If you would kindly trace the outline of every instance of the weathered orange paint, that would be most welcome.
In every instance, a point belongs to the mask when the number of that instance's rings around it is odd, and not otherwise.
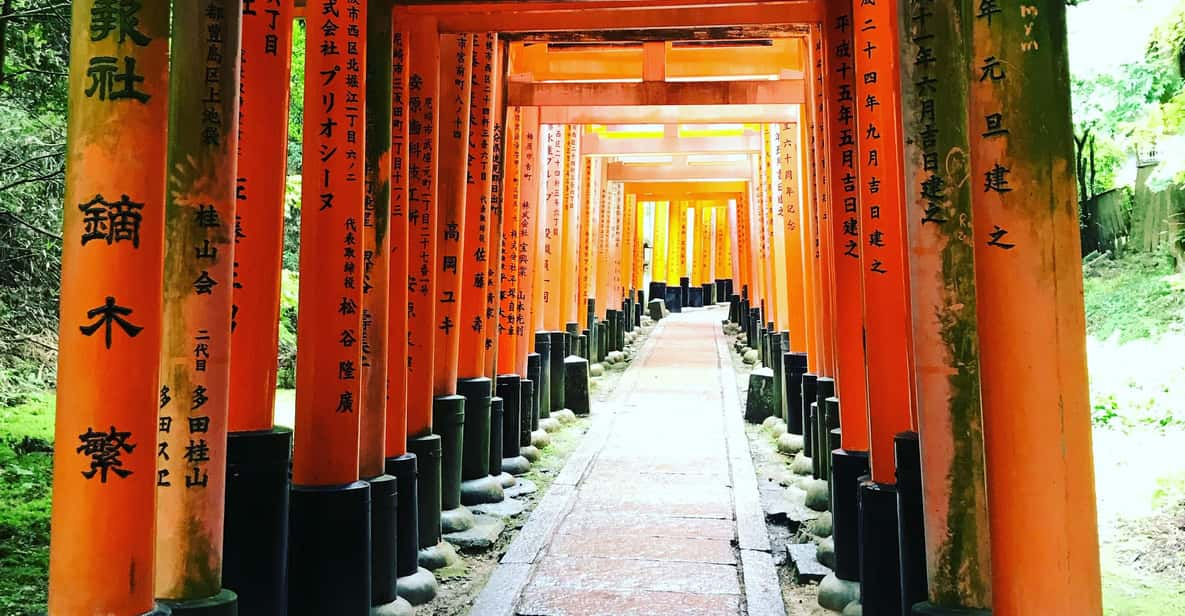
[[[861,254],[858,202],[860,180],[856,139],[858,127],[855,117],[856,110],[851,1],[832,3],[826,24],[826,109],[828,131],[830,196],[832,204],[833,259],[834,271],[836,360],[837,393],[840,400],[841,447],[851,451],[867,451],[869,436],[865,373],[865,352],[863,338],[863,309]]]
[[[809,40],[810,48],[808,55],[810,62],[812,79],[808,81],[808,93],[814,104],[805,105],[806,116],[809,121],[812,154],[810,176],[815,189],[817,208],[817,218],[815,227],[818,295],[820,331],[819,336],[820,357],[819,370],[821,375],[832,377],[836,374],[835,364],[834,283],[831,224],[833,205],[829,179],[825,171],[828,164],[828,153],[825,149],[825,117],[821,114],[824,107],[825,89],[822,81],[823,43],[819,25],[814,25]]]
[[[285,3],[273,8],[279,12],[274,19],[261,11],[243,14],[239,146],[237,172],[234,298],[228,430],[233,431],[257,431],[272,429],[277,371],[280,283],[284,220],[287,155],[287,114],[275,112],[288,106],[291,60],[292,4]],[[270,37],[275,37],[274,46],[268,43]]]
[[[413,115],[408,107],[409,87],[409,32],[403,23],[397,23],[393,33],[392,60],[392,94],[390,191],[391,195],[389,231],[390,243],[388,258],[388,308],[387,409],[384,453],[387,458],[399,457],[407,452],[408,420],[408,315],[411,310],[409,268],[412,250],[409,238],[409,120]]]
[[[802,232],[803,224],[803,208],[801,202],[801,161],[798,124],[782,124],[777,127],[776,133],[781,205],[783,212],[785,255],[788,278],[788,300],[792,305],[788,313],[789,319],[785,327],[789,330],[790,352],[803,353],[807,352],[806,297],[804,271],[804,253]]]
[[[599,170],[599,164],[590,157],[584,157],[581,166],[581,189],[578,195],[581,201],[580,212],[579,246],[576,254],[579,261],[577,265],[577,320],[583,330],[589,327],[588,318],[587,301],[593,294],[591,283],[595,278],[595,267],[592,261],[595,247],[591,234],[592,212],[599,190],[594,181],[594,169]]]
[[[521,109],[522,143],[519,172],[519,241],[520,245],[519,266],[520,289],[518,302],[521,302],[520,315],[516,324],[518,374],[526,375],[527,357],[534,348],[534,334],[536,330],[536,313],[540,311],[536,289],[540,286],[538,280],[538,239],[540,235],[540,216],[543,209],[540,202],[542,141],[540,137],[539,109],[531,107]]]
[[[153,608],[154,539],[159,352],[161,339],[161,303],[168,89],[169,9],[166,3],[149,4],[137,12],[138,31],[149,39],[143,46],[114,32],[95,41],[90,32],[92,0],[72,2],[69,96],[61,281],[60,320],[49,576],[49,614],[72,616],[145,613]],[[136,72],[145,78],[137,87],[148,99],[112,99],[84,94],[93,81],[87,74],[91,56],[134,58]],[[108,202],[127,201],[141,205],[138,243],[125,236],[87,240],[86,204],[100,195]],[[93,466],[99,460],[78,449],[92,432],[123,440],[111,466]],[[108,296],[118,306],[131,310],[120,317],[136,329],[125,329],[115,320],[88,335],[81,329],[99,321],[87,312],[105,306]]]
[[[437,250],[435,267],[436,301],[433,335],[435,349],[432,388],[435,396],[456,394],[460,341],[462,290],[462,280],[465,226],[467,158],[474,34],[442,35],[440,41],[439,121],[443,124],[438,125],[438,171],[435,228]]]
[[[580,254],[579,249],[581,229],[580,183],[583,176],[582,172],[581,157],[578,152],[580,137],[579,127],[569,125],[564,127],[563,155],[562,222],[560,227],[559,252],[555,257],[560,264],[559,301],[559,328],[563,330],[569,322],[578,322],[578,314],[586,311],[579,308],[580,294],[578,290],[579,277],[576,273],[580,266]]]
[[[1026,614],[1098,614],[1102,613],[1096,503],[1094,485],[1080,243],[1066,41],[1065,4],[1046,2],[976,18],[973,25],[970,107],[972,205],[980,340],[980,361],[991,544],[993,613],[1003,616]],[[993,130],[989,116],[1002,112],[1002,134],[983,135]]]
[[[524,239],[521,235],[520,197],[522,144],[523,140],[521,108],[507,109],[505,134],[504,161],[504,183],[502,189],[502,207],[504,222],[501,232],[503,248],[499,256],[501,262],[500,285],[498,296],[498,335],[497,370],[499,374],[519,374],[518,341],[525,336],[525,324],[519,321],[523,316],[523,296],[526,268],[520,259],[526,257],[523,248]]]
[[[363,243],[362,239],[365,191],[364,171],[356,161],[364,161],[365,57],[365,10],[341,18],[358,29],[350,36],[344,27],[335,34],[337,46],[344,49],[351,42],[350,59],[358,62],[352,69],[343,66],[337,78],[327,81],[322,71],[332,71],[342,59],[320,53],[327,41],[324,28],[308,27],[306,60],[301,244],[295,441],[293,456],[293,484],[310,486],[345,484],[359,479],[359,432],[361,337]],[[322,123],[336,122],[332,132],[322,130]],[[354,106],[343,102],[354,96],[359,102]],[[330,108],[328,100],[342,101]],[[353,72],[356,82],[346,78]]]
[[[437,297],[436,272],[438,268],[436,221],[437,199],[438,137],[440,130],[440,42],[434,20],[405,21],[407,29],[404,38],[407,42],[404,63],[408,70],[406,103],[408,136],[407,243],[407,334],[408,354],[406,380],[407,434],[410,439],[428,435],[432,432],[433,378],[435,354],[434,333],[438,323],[436,312]]]
[[[489,250],[493,161],[492,154],[493,130],[494,51],[495,33],[486,33],[477,36],[471,59],[471,103],[468,116],[468,164],[465,201],[464,243],[460,260],[463,264],[460,285],[461,314],[457,324],[460,340],[458,374],[466,378],[483,377],[485,370],[485,317],[490,255]]]
[[[501,319],[499,315],[506,266],[502,256],[510,247],[505,248],[503,232],[506,226],[515,224],[515,217],[506,215],[505,209],[508,202],[504,199],[504,186],[506,182],[506,155],[505,148],[507,111],[503,97],[505,81],[504,66],[508,43],[499,40],[495,33],[492,40],[493,52],[491,75],[493,80],[490,157],[491,161],[491,179],[489,228],[487,232],[487,247],[486,302],[484,318],[485,356],[485,376],[493,380],[500,374],[513,374],[499,370],[500,338]],[[512,360],[514,350],[508,350]]]
[[[901,122],[897,1],[893,0],[875,5],[856,5],[853,10],[853,23],[864,24],[855,31],[855,49],[874,48],[871,53],[856,51],[856,92],[861,186],[860,239],[863,251],[864,318],[867,355],[867,377],[869,406],[872,479],[878,483],[895,484],[894,435],[913,428],[910,358],[910,311],[908,289],[908,263],[903,206]],[[863,78],[873,73],[876,79]]]
[[[206,5],[174,7],[170,85],[169,161],[166,167],[165,236],[162,337],[160,355],[161,423],[169,429],[158,430],[155,595],[166,600],[195,600],[217,595],[221,589],[223,518],[225,503],[226,445],[230,387],[231,318],[233,299],[236,220],[236,154],[238,145],[240,4],[232,0],[219,0],[214,3],[222,13],[208,11]],[[212,32],[220,39],[221,58],[215,61],[207,51]],[[200,72],[206,78],[200,81],[185,77]]]
[[[540,132],[543,136],[543,148],[542,168],[545,173],[541,206],[541,215],[538,220],[537,257],[535,292],[537,311],[535,315],[536,330],[558,331],[563,329],[561,318],[562,291],[563,199],[566,171],[564,163],[565,126],[545,125]]]
[[[365,194],[363,224],[362,283],[363,291],[360,377],[362,382],[359,452],[360,477],[368,480],[385,474],[387,415],[389,411],[387,401],[390,298],[389,294],[391,177],[391,139],[393,40],[392,0],[369,2],[366,30],[368,56],[365,84],[368,102],[365,113]]]

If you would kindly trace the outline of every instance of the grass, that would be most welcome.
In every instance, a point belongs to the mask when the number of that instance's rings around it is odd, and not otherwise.
[[[20,616],[44,613],[47,594],[47,579],[52,467],[52,449],[54,397],[49,394],[37,394],[21,405],[0,409],[0,614]]]
[[[1102,340],[1118,334],[1120,342],[1157,337],[1166,332],[1180,328],[1185,321],[1185,283],[1180,276],[1174,273],[1171,263],[1164,257],[1156,255],[1137,255],[1113,261],[1104,260],[1087,269],[1085,280],[1085,302],[1088,333]]]

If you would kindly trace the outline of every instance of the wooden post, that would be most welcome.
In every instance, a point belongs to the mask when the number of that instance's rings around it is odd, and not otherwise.
[[[291,614],[335,613],[360,614],[370,609],[370,486],[359,480],[359,433],[362,396],[361,384],[365,175],[365,140],[366,10],[362,7],[333,20],[338,29],[323,27],[330,15],[311,16],[307,37],[301,225],[296,417],[293,469],[289,603]]]
[[[438,180],[435,225],[437,256],[435,265],[436,303],[434,325],[434,347],[433,394],[438,397],[456,394],[458,368],[461,321],[463,241],[465,230],[466,186],[472,66],[473,36],[467,34],[449,35],[440,38],[439,88],[438,163]]]
[[[158,432],[158,469],[162,471],[157,483],[157,553],[155,594],[165,602],[182,606],[197,601],[234,604],[237,596],[221,588],[227,424],[230,387],[231,312],[233,300],[236,161],[238,138],[239,48],[242,6],[236,0],[216,1],[217,12],[201,4],[175,8],[170,83],[170,115],[165,232],[161,390],[171,392],[161,399],[160,423],[170,429]],[[207,76],[202,80],[188,78],[198,73]]]
[[[645,211],[644,204],[639,202],[636,194],[627,194],[627,215],[632,216],[634,220],[633,229],[633,239],[631,257],[631,266],[633,270],[631,278],[636,300],[636,291],[644,289],[645,283]],[[628,317],[633,319],[634,315]]]
[[[579,277],[576,273],[579,269],[581,223],[581,183],[583,179],[583,168],[578,151],[579,147],[580,127],[565,124],[563,146],[563,164],[564,172],[562,193],[562,223],[560,229],[559,253],[555,257],[560,265],[559,329],[564,329],[568,323],[579,322],[579,314],[584,311],[580,304]]]
[[[292,436],[290,428],[273,426],[280,313],[281,269],[286,201],[288,114],[277,109],[287,109],[289,100],[293,6],[287,4],[265,7],[243,6],[239,132],[235,223],[231,359],[228,428],[223,582],[238,594],[241,613],[273,614],[285,601],[290,483],[288,475]]]
[[[72,2],[68,135],[65,189],[59,347],[49,579],[49,612],[64,615],[153,613],[154,525],[159,394],[157,361],[161,345],[161,284],[165,211],[165,151],[168,110],[169,5],[155,2],[137,9],[135,28],[106,28],[96,17],[95,0]]]
[[[800,176],[799,130],[797,125],[787,123],[779,126],[776,132],[781,206],[783,211],[784,237],[784,248],[788,274],[788,297],[793,306],[788,312],[787,328],[790,333],[790,352],[805,353],[807,337],[806,322],[806,298],[804,272],[802,225],[803,209],[801,203]]]
[[[871,460],[873,481],[884,484],[895,484],[893,442],[894,435],[911,429],[912,401],[909,365],[910,327],[908,296],[908,265],[901,175],[900,80],[897,74],[898,44],[896,33],[896,0],[878,6],[854,6],[856,63],[856,89],[862,209],[860,231],[863,251],[864,319],[867,350],[867,376],[871,434]]]
[[[437,193],[434,229],[437,250],[433,266],[436,286],[433,332],[434,357],[433,378],[433,430],[441,439],[441,523],[444,534],[469,529],[473,523],[472,516],[461,505],[461,493],[465,399],[457,394],[462,281],[469,115],[471,92],[473,34],[443,34],[440,39],[438,108],[440,123],[437,127]]]
[[[388,311],[387,405],[385,454],[389,461],[407,454],[408,416],[409,314],[411,310],[411,274],[409,267],[413,251],[409,236],[409,164],[409,125],[413,114],[409,107],[409,32],[402,23],[393,30],[392,59],[392,92],[390,197],[388,272],[389,288]]]
[[[929,58],[924,62],[906,62],[902,78],[904,111],[906,215],[910,253],[915,374],[925,513],[925,549],[929,604],[940,609],[991,608],[991,567],[979,369],[979,338],[976,317],[975,257],[971,230],[973,182],[969,182],[968,75],[972,8],[910,0],[901,7],[909,14],[927,16],[905,21],[901,42],[908,57]]]
[[[667,257],[670,233],[670,219],[673,203],[658,200],[655,204],[655,214],[654,218],[651,277],[653,281],[666,283],[669,266]],[[743,223],[740,227],[742,233],[745,232]],[[662,298],[647,298],[651,299],[664,299]]]
[[[581,329],[590,329],[588,312],[585,308],[589,298],[593,296],[590,283],[593,278],[594,267],[592,260],[594,246],[590,232],[591,214],[598,192],[594,184],[594,167],[599,167],[592,157],[584,157],[581,166],[581,189],[578,196],[582,201],[579,214],[579,246],[576,254],[579,260],[577,267],[577,319]]]
[[[970,68],[971,187],[975,214],[973,225],[980,330],[992,333],[979,341],[992,549],[992,596],[994,613],[1051,613],[1098,614],[1101,610],[1098,546],[1086,362],[1079,222],[1076,202],[1064,3],[1046,2],[1000,10],[982,10],[975,14]]]
[[[804,307],[805,319],[805,346],[808,357],[808,372],[818,375],[821,363],[820,342],[822,326],[820,321],[817,248],[818,212],[819,206],[813,171],[814,165],[813,161],[814,153],[811,147],[810,119],[803,117],[797,125],[799,145],[803,154],[800,158],[800,186],[803,190],[801,203],[802,209],[802,231],[801,242],[802,250]]]
[[[538,297],[539,312],[536,316],[536,328],[540,331],[559,331],[563,329],[560,306],[562,299],[561,281],[562,277],[563,198],[565,169],[564,164],[565,127],[561,125],[548,125],[543,130],[545,137],[545,147],[542,161],[546,174],[544,186],[543,217],[539,220],[540,230],[538,238],[538,259],[536,296]]]
[[[408,271],[407,342],[409,349],[407,365],[407,431],[410,439],[432,435],[433,370],[434,366],[437,287],[434,273],[437,267],[437,236],[435,230],[437,195],[438,137],[440,114],[439,86],[441,51],[435,23],[430,20],[408,21],[406,37],[407,42],[408,90],[407,98],[408,150],[408,194],[407,198],[408,236]]]
[[[485,33],[478,36],[472,59],[471,78],[472,101],[468,116],[467,172],[465,202],[464,241],[461,257],[463,263],[460,298],[461,314],[457,324],[460,338],[460,363],[459,372],[466,380],[484,375],[485,355],[485,343],[484,322],[489,254],[490,218],[490,203],[492,192],[492,146],[494,77],[494,33]]]
[[[815,256],[817,264],[817,278],[819,315],[819,347],[820,353],[819,372],[821,376],[834,377],[836,373],[835,344],[835,315],[834,280],[831,218],[835,215],[834,198],[829,177],[826,171],[830,162],[826,148],[826,118],[824,113],[826,93],[822,78],[824,57],[823,40],[820,26],[814,25],[806,42],[810,45],[807,56],[812,78],[808,82],[808,100],[814,104],[804,105],[810,131],[811,159],[810,176],[817,204],[815,230]]]
[[[501,260],[500,288],[498,295],[498,339],[497,366],[499,374],[516,374],[525,379],[525,372],[519,372],[518,342],[523,336],[521,293],[525,282],[525,273],[522,261],[526,256],[521,248],[525,240],[521,234],[520,194],[523,133],[522,118],[523,110],[517,106],[507,110],[505,134],[505,160],[502,208],[505,223],[501,232],[503,248],[499,256]]]
[[[537,286],[539,219],[542,210],[540,203],[542,143],[540,137],[539,108],[529,107],[521,109],[522,137],[522,146],[520,159],[519,184],[519,267],[520,290],[516,306],[518,313],[516,323],[518,374],[526,376],[528,356],[534,344],[536,302],[534,290]],[[540,383],[535,383],[538,392]]]
[[[487,235],[486,305],[484,318],[485,348],[485,375],[493,380],[500,374],[515,375],[513,371],[501,371],[499,365],[501,319],[499,315],[507,265],[502,255],[512,250],[504,240],[504,231],[515,220],[505,214],[508,203],[503,192],[507,179],[507,109],[504,96],[506,83],[505,67],[508,50],[508,41],[498,39],[496,33],[492,40],[493,65],[490,72],[493,82],[490,155],[491,159],[490,176],[489,217]]]
[[[837,355],[837,389],[840,402],[841,443],[844,451],[867,452],[869,439],[865,374],[865,353],[863,338],[861,246],[859,236],[859,219],[858,202],[860,169],[856,147],[857,134],[853,29],[851,19],[851,4],[849,0],[834,5],[828,15],[827,46],[827,104],[830,158],[829,173],[833,208],[832,215],[836,307],[835,320]]]

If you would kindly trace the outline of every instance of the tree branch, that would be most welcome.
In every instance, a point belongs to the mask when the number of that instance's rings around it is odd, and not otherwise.
[[[50,180],[55,178],[64,172],[64,166],[57,168],[57,170],[44,175],[27,178],[22,179],[0,187],[0,193],[16,187],[23,185],[37,182]]]
[[[29,335],[9,327],[0,325],[0,331],[3,331],[13,335],[17,341],[28,341],[33,343],[52,352],[57,353],[59,349],[57,347],[41,341]]]
[[[42,235],[58,241],[62,241],[62,236],[36,226],[30,223],[14,213],[9,211],[0,211],[0,214],[3,214],[14,221],[21,225]]]
[[[14,21],[21,18],[37,16],[47,14],[54,14],[58,9],[70,7],[70,2],[58,4],[8,13],[0,16],[0,22],[9,21]]]
[[[33,162],[53,157],[63,156],[63,152],[57,151],[35,156],[0,170],[0,175],[5,175]],[[54,147],[60,147],[57,143]]]

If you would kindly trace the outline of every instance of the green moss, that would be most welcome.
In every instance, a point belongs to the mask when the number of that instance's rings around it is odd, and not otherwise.
[[[0,410],[0,613],[19,616],[44,613],[47,599],[47,577],[52,473],[53,399],[52,394],[35,394],[24,404]]]
[[[1099,338],[1108,338],[1117,334],[1121,342],[1145,338],[1154,338],[1168,331],[1180,327],[1185,320],[1185,290],[1179,275],[1175,275],[1168,259],[1154,255],[1136,255],[1114,261],[1103,261],[1090,267],[1087,271],[1084,283],[1086,316],[1088,333]]]

